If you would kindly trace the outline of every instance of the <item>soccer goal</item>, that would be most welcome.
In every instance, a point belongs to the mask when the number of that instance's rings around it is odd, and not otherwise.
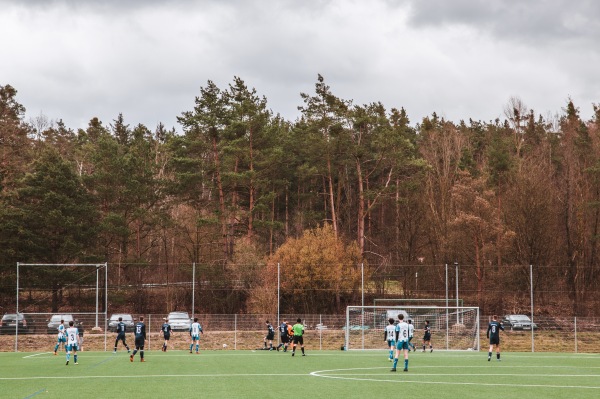
[[[19,335],[28,334],[57,334],[56,328],[62,318],[67,322],[72,320],[82,334],[84,328],[106,330],[108,287],[108,263],[88,264],[48,264],[22,263],[18,262],[16,270],[16,316],[24,322],[15,323],[15,330],[9,332],[15,334],[15,351],[18,351]],[[105,350],[106,348],[106,332],[105,335]]]
[[[424,322],[428,319],[431,332],[431,341],[435,350],[479,350],[480,326],[478,307],[434,306],[348,306],[346,312],[346,323],[344,327],[345,339],[345,349],[350,350],[357,350],[382,349],[386,348],[383,331],[388,323],[388,319],[393,318],[397,323],[399,314],[403,314],[405,321],[410,319],[415,328],[412,342],[418,346],[422,343]]]

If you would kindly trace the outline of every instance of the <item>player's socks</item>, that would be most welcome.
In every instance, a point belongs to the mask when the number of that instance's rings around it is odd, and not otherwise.
[[[423,350],[421,351],[425,352],[426,347],[427,346],[423,345]]]
[[[190,347],[189,351],[190,351],[191,354],[193,349],[193,344],[191,344]]]
[[[142,350],[140,350],[140,356],[142,362],[144,358],[144,351]]]
[[[76,353],[74,356],[74,363],[77,364],[77,357],[78,357]]]
[[[389,359],[392,360],[393,358],[393,350],[389,350]]]
[[[491,359],[492,352],[488,352],[488,361],[492,360]]]
[[[393,369],[396,369],[397,368],[398,358],[394,358],[393,365]]]
[[[196,348],[196,352],[197,354],[199,350],[199,346],[197,343]]]
[[[408,369],[408,359],[405,359],[404,362],[404,371],[407,371]]]
[[[58,349],[59,345],[57,345],[59,344],[55,345],[54,351],[55,355]]]
[[[500,353],[497,353],[497,360],[500,360]]]

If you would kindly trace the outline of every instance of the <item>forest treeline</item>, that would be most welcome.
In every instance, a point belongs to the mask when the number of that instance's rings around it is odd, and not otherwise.
[[[337,96],[319,74],[313,93],[301,93],[298,120],[288,121],[270,109],[266,100],[237,76],[226,88],[209,81],[178,117],[180,129],[129,123],[122,113],[107,123],[92,117],[87,128],[74,130],[43,115],[25,121],[25,106],[18,102],[17,90],[10,85],[0,86],[0,261],[2,277],[2,306],[9,309],[14,297],[15,262],[44,263],[109,262],[111,284],[140,283],[138,270],[146,266],[165,280],[181,265],[198,264],[197,280],[205,283],[199,304],[203,311],[217,313],[253,312],[274,305],[273,288],[278,263],[286,268],[281,276],[285,311],[340,312],[348,303],[360,304],[360,283],[374,296],[444,297],[445,264],[460,264],[464,303],[482,307],[484,312],[502,312],[509,307],[523,311],[529,303],[530,265],[535,267],[532,280],[539,308],[577,315],[593,315],[597,308],[600,273],[600,106],[593,104],[593,119],[584,121],[572,100],[554,117],[541,117],[516,98],[508,99],[503,119],[447,121],[434,113],[413,124],[404,108],[386,108],[381,102],[359,105]],[[60,306],[61,276],[47,271],[43,281],[53,287],[53,309]]]

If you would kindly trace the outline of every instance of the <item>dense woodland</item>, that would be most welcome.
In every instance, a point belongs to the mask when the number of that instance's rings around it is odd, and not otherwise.
[[[597,315],[600,268],[600,106],[593,104],[594,117],[582,121],[578,107],[569,100],[556,115],[544,117],[527,108],[519,98],[507,99],[503,119],[447,121],[434,113],[413,124],[404,108],[389,108],[378,102],[360,105],[338,97],[319,75],[313,92],[299,94],[300,118],[288,122],[269,107],[268,101],[237,76],[226,88],[209,81],[178,117],[179,127],[149,127],[129,121],[123,113],[107,123],[92,117],[87,128],[74,130],[43,115],[25,121],[25,105],[19,103],[16,87],[0,85],[0,235],[1,311],[14,310],[15,263],[108,263],[111,306],[136,304],[132,311],[167,311],[189,307],[189,290],[141,290],[142,283],[190,281],[192,264],[196,265],[197,308],[210,313],[276,312],[278,279],[281,288],[282,312],[341,313],[347,304],[360,304],[364,286],[368,305],[374,297],[444,298],[447,263],[452,297],[457,277],[465,304],[482,307],[483,312],[528,311],[531,277],[537,311],[585,316]],[[43,269],[23,273],[29,288],[23,299],[30,311],[54,311],[69,306],[65,270]],[[51,287],[52,301],[37,299],[33,286]]]

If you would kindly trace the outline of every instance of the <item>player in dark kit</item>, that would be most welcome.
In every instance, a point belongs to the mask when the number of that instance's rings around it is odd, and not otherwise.
[[[165,319],[165,321],[162,326],[161,330],[163,333],[164,338],[164,342],[162,347],[161,350],[166,353],[167,349],[168,342],[170,339],[170,335],[172,330],[168,319]]]
[[[429,319],[425,321],[424,331],[423,344],[423,348],[422,352],[425,352],[427,344],[429,344],[429,348],[431,353],[433,350],[431,342],[431,329],[429,323]]]
[[[277,350],[278,352],[283,345],[283,351],[286,352],[288,347],[289,339],[287,327],[287,321],[284,320],[280,326],[279,327],[280,337],[281,343],[277,346]]]
[[[128,353],[130,352],[130,349],[126,343],[125,339],[126,327],[125,323],[122,321],[122,317],[117,318],[119,321],[116,327],[117,337],[115,341],[113,354],[114,353],[116,353],[117,349],[118,342],[121,341],[126,348]]]
[[[269,341],[269,350],[272,351],[273,349],[273,344],[274,334],[275,334],[273,326],[270,324],[268,320],[266,321],[267,329],[267,334],[264,339],[264,348],[262,349],[266,350],[267,348],[267,341]]]
[[[134,326],[135,342],[135,348],[133,352],[130,356],[130,360],[132,363],[135,355],[139,350],[140,354],[141,362],[144,362],[144,346],[146,338],[146,333],[145,324],[143,323],[144,317],[140,316],[138,323]]]
[[[497,315],[494,315],[491,322],[489,323],[486,335],[490,340],[490,345],[488,355],[488,360],[490,362],[494,346],[496,347],[496,356],[498,361],[500,361],[500,330],[504,331],[504,329],[500,322],[497,321]]]

